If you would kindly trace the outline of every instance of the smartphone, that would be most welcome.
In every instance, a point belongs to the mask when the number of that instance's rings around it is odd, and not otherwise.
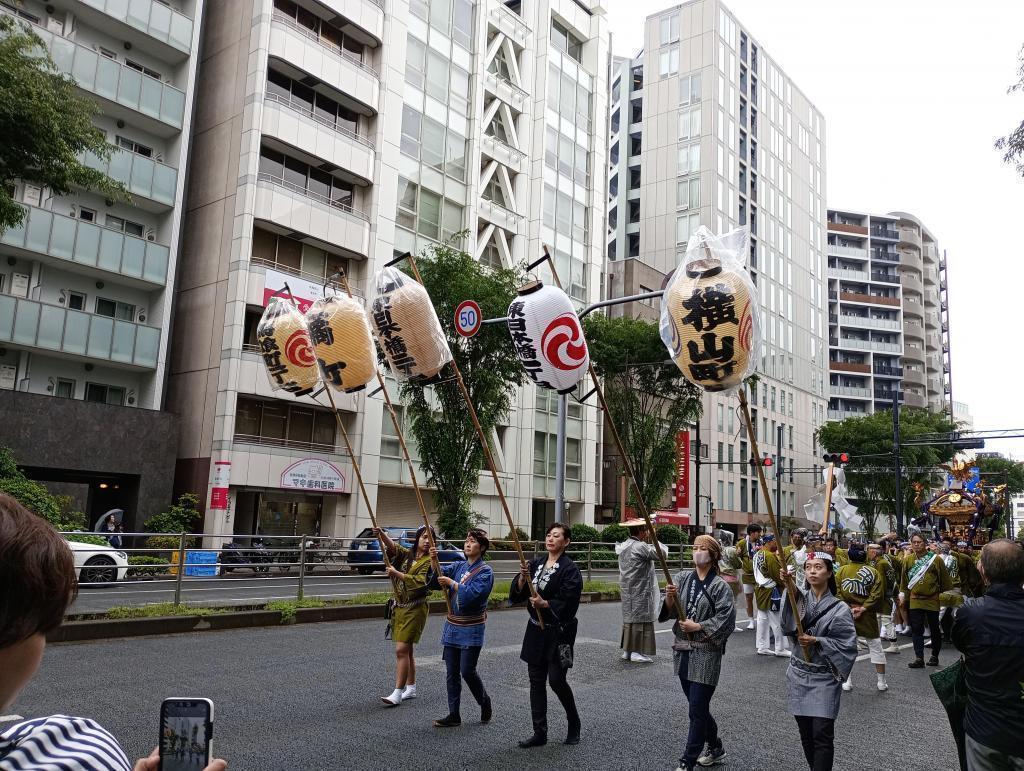
[[[212,760],[213,702],[205,698],[184,698],[172,697],[162,701],[160,716],[160,736],[158,744],[160,751],[160,771],[202,771]]]

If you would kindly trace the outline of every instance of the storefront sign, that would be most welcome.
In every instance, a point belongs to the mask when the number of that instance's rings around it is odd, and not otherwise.
[[[674,485],[676,510],[680,512],[689,508],[690,445],[689,430],[678,431],[676,438],[676,472]]]
[[[18,297],[24,298],[28,298],[30,276],[26,274],[14,273],[12,275],[11,294]]]
[[[333,464],[325,460],[311,458],[298,461],[289,466],[282,472],[279,487],[289,489],[297,489],[311,492],[332,493],[338,493],[349,492],[348,482],[343,472]]]
[[[263,302],[264,308],[268,305],[271,295],[280,290],[287,284],[300,310],[305,313],[317,298],[323,296],[323,288],[322,284],[311,282],[293,275],[287,274],[271,269],[266,269],[265,284],[263,296]]]
[[[215,461],[212,472],[210,508],[216,510],[227,510],[228,504],[231,465],[231,461]]]
[[[0,390],[14,390],[16,386],[17,367],[13,365],[0,365]]]

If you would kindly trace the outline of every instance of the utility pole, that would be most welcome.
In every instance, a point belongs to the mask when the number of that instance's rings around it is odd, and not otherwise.
[[[893,448],[894,458],[895,492],[895,502],[897,533],[901,539],[905,537],[901,476],[900,439],[899,414],[899,390],[893,396],[892,404],[893,426],[893,436],[894,444]]]
[[[695,426],[696,450],[693,454],[695,467],[695,493],[693,510],[694,514],[694,520],[693,525],[699,527],[700,523],[700,488],[701,476],[700,472],[701,468],[701,452],[702,448],[701,441],[701,418],[698,418]]]
[[[781,533],[782,527],[782,474],[783,428],[783,424],[777,425],[777,447],[775,477],[775,502],[776,524],[776,531]],[[778,548],[782,548],[781,542]]]

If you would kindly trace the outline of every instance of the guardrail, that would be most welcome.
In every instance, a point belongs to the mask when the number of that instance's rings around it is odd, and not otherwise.
[[[245,603],[265,604],[268,600],[348,598],[363,594],[391,593],[377,538],[338,538],[318,536],[251,534],[92,533],[78,531],[61,533],[73,546],[80,587],[79,601],[75,613],[104,613],[110,606],[162,604],[205,606]],[[567,552],[590,581],[596,576],[618,582],[618,562],[613,542],[572,542]],[[518,556],[511,541],[493,540],[486,557],[498,580],[512,580],[519,572]],[[463,559],[461,543],[439,538],[438,545],[442,565]],[[690,545],[667,545],[669,562],[682,568],[692,563]],[[528,559],[545,553],[543,540],[521,542]],[[235,603],[210,597],[213,592],[229,588]],[[259,579],[257,585],[247,585],[246,579]]]

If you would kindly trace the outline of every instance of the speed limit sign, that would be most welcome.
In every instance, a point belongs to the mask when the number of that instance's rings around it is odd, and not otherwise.
[[[455,319],[456,329],[459,334],[465,337],[471,337],[478,333],[481,323],[482,318],[479,305],[475,301],[469,300],[465,300],[458,305],[455,311]]]

